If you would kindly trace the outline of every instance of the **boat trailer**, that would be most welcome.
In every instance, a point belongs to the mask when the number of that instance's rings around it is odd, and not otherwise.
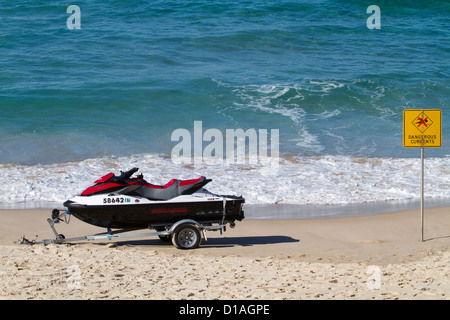
[[[40,241],[30,240],[22,236],[18,242],[20,244],[26,244],[30,245],[37,244],[61,244],[87,240],[94,240],[147,237],[158,236],[163,242],[171,242],[177,249],[193,249],[198,247],[203,239],[207,240],[206,231],[220,231],[221,235],[226,229],[226,225],[229,224],[231,228],[235,228],[235,222],[225,219],[217,220],[203,221],[199,222],[192,219],[184,219],[174,222],[149,224],[148,228],[155,232],[131,233],[126,233],[143,229],[124,229],[112,230],[108,228],[107,232],[69,238],[65,238],[64,234],[59,234],[54,226],[62,221],[69,224],[71,215],[69,210],[65,210],[53,209],[51,216],[47,221],[55,236],[55,239],[45,239]]]

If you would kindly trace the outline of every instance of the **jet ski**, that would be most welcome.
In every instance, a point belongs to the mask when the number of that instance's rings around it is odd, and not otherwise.
[[[142,173],[132,177],[139,169],[133,168],[117,176],[113,173],[109,173],[95,181],[93,185],[88,187],[79,195],[65,201],[63,205],[68,208],[68,213],[89,224],[110,229],[138,229],[149,228],[159,225],[169,225],[185,219],[190,219],[202,224],[208,224],[209,222],[226,221],[234,225],[235,221],[244,219],[244,213],[242,209],[245,200],[242,196],[226,195],[217,195],[206,190],[204,186],[213,180],[202,176],[196,179],[186,180],[173,179],[164,185],[155,185],[145,181]]]

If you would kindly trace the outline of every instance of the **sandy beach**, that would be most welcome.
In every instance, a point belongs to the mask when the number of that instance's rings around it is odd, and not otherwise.
[[[450,299],[450,207],[427,209],[425,213],[425,242],[420,241],[420,210],[337,219],[279,220],[244,220],[221,235],[217,232],[207,232],[208,240],[195,250],[179,250],[155,237],[113,241],[80,242],[76,244],[51,245],[19,245],[17,241],[24,234],[31,240],[38,234],[40,240],[53,237],[46,220],[51,210],[0,210],[0,254],[2,262],[0,268],[0,299],[149,299],[180,300],[242,299],[247,300],[265,299],[273,300],[328,299]],[[61,223],[56,228],[67,237],[78,236],[105,231],[72,218],[69,224]]]

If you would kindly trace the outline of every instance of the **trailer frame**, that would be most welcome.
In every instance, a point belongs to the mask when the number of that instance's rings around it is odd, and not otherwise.
[[[143,229],[142,228],[136,229],[122,229],[112,230],[108,228],[106,232],[99,233],[67,238],[64,235],[57,232],[55,225],[61,222],[69,223],[71,215],[69,210],[65,210],[53,209],[51,216],[47,221],[55,236],[55,239],[46,239],[39,241],[26,239],[24,234],[17,243],[30,245],[39,244],[61,244],[89,240],[102,240],[107,239],[111,240],[115,239],[148,237],[159,236],[161,240],[167,242],[171,241],[176,248],[181,249],[193,249],[198,247],[203,239],[207,241],[206,231],[220,231],[221,235],[226,229],[226,225],[229,224],[231,228],[235,228],[235,222],[225,219],[225,216],[220,220],[197,221],[192,219],[184,219],[174,222],[162,222],[153,224],[149,224],[148,229],[156,230],[152,232],[134,233],[126,233]]]

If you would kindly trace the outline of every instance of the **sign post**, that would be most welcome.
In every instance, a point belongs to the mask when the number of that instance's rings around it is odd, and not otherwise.
[[[403,116],[403,143],[404,147],[417,148],[421,148],[421,241],[424,242],[424,148],[431,147],[441,147],[441,140],[442,122],[441,124],[442,113],[440,109],[405,109]]]

